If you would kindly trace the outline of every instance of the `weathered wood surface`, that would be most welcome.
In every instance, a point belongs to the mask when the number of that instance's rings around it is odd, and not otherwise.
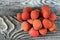
[[[0,40],[60,40],[60,1],[58,0],[0,0],[0,34],[1,32],[0,36]],[[53,33],[48,32],[47,35],[44,36],[40,36],[35,38],[30,37],[27,33],[27,32],[22,31],[20,25],[22,23],[16,20],[16,16],[15,16],[17,12],[21,11],[24,7],[29,6],[34,7],[32,8],[37,7],[38,7],[38,8],[42,6],[44,4],[46,4],[50,6],[52,11],[54,11],[55,12],[57,16],[57,20],[55,21],[57,28],[56,26],[56,31],[57,32]],[[8,17],[8,15],[9,15],[9,16]],[[23,39],[24,38],[26,39]]]

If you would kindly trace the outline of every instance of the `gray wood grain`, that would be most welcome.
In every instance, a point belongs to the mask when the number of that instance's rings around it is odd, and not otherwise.
[[[8,22],[13,24],[15,28],[14,27],[14,31],[13,29],[9,34],[9,36],[7,33],[8,31],[5,31],[0,34],[0,40],[60,40],[60,1],[58,0],[59,1],[55,0],[0,0],[0,15],[4,20],[6,23],[7,25],[7,21],[4,17],[5,15],[8,20]],[[22,10],[23,8],[27,6],[30,6],[34,8],[35,7],[39,8],[44,4],[46,4],[50,6],[52,11],[54,11],[55,12],[57,16],[57,20],[55,21],[56,25],[56,32],[54,33],[48,32],[45,36],[41,36],[40,34],[40,36],[35,38],[31,37],[25,32],[19,29],[20,25],[20,22],[16,20],[15,16],[17,12],[23,11]],[[12,27],[12,25],[10,29],[7,30],[10,30]],[[8,27],[10,27],[9,24]],[[8,15],[9,15],[9,16],[8,17]],[[13,20],[14,20],[14,21],[13,22]],[[10,25],[11,25],[11,24],[10,23]],[[5,34],[2,34],[3,33]],[[11,36],[11,37],[10,38],[10,36]]]

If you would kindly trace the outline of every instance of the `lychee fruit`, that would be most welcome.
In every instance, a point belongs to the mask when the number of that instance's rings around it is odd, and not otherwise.
[[[47,5],[43,5],[42,8],[42,14],[44,18],[48,18],[50,14],[50,7]]]
[[[25,21],[21,23],[21,26],[22,30],[26,31],[30,31],[29,30],[31,27],[29,23]]]
[[[26,13],[22,13],[22,19],[25,20],[29,19],[30,17],[29,13],[25,12]]]
[[[31,12],[32,11],[32,7],[25,7],[23,10],[23,12]]]
[[[34,9],[31,13],[31,18],[33,19],[37,19],[39,16],[39,12],[35,10]]]
[[[53,22],[53,24],[49,29],[50,32],[55,32],[56,28],[56,26]]]
[[[29,31],[29,35],[33,37],[35,37],[39,36],[39,32],[33,28],[32,27]]]
[[[17,13],[17,19],[18,21],[22,21],[22,13],[18,12],[20,13]]]
[[[56,14],[55,13],[51,13],[49,19],[49,20],[53,21],[56,20]]]
[[[46,19],[45,18],[42,22],[42,23],[44,27],[44,28],[48,28],[52,26],[52,22],[50,20]]]
[[[45,28],[41,29],[40,28],[39,33],[42,35],[46,35],[47,31],[47,29],[43,29]]]
[[[40,10],[39,9],[35,9],[35,12],[36,10],[39,14],[40,12]]]
[[[27,21],[28,23],[33,24],[34,19],[33,21],[33,19],[28,19]]]
[[[42,24],[40,20],[36,19],[33,21],[33,28],[36,30],[40,30],[38,29],[42,28]]]

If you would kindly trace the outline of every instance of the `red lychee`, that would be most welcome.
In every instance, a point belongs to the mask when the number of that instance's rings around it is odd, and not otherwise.
[[[29,35],[35,37],[39,36],[39,32],[33,28],[32,27],[29,31]]]
[[[36,30],[40,30],[38,29],[42,28],[42,24],[40,20],[36,19],[33,21],[33,28]]]
[[[25,21],[21,23],[21,26],[22,30],[26,31],[30,31],[29,30],[31,27],[29,23]]]

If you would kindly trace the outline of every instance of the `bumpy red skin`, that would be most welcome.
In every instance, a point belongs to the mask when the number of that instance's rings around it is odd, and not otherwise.
[[[25,21],[21,23],[21,26],[22,30],[26,31],[30,31],[29,30],[31,27],[29,23]]]
[[[47,29],[40,29],[39,32],[41,35],[46,35],[47,31]]]
[[[17,19],[18,21],[22,21],[22,13],[17,13]]]
[[[40,20],[36,19],[33,21],[33,28],[36,30],[38,30],[42,28],[42,24]]]
[[[53,24],[49,29],[50,32],[55,32],[56,28],[56,24],[53,23]]]
[[[56,20],[56,15],[53,11],[50,15],[49,20],[53,21]]]
[[[38,9],[36,9],[34,10],[40,13],[40,10]]]
[[[23,10],[23,12],[31,12],[32,11],[32,7],[25,7]]]
[[[50,21],[51,20],[45,19],[42,21],[44,28],[50,28],[52,26],[52,22]]]
[[[47,5],[43,5],[42,8],[42,14],[44,18],[48,18],[50,14],[50,7]]]
[[[37,19],[39,16],[39,12],[35,10],[34,9],[31,13],[31,18],[33,19]]]
[[[39,36],[39,32],[33,28],[32,27],[29,31],[29,35],[33,37],[35,37]]]
[[[29,19],[30,18],[30,14],[26,12],[24,13],[22,13],[22,19],[25,20]]]
[[[33,24],[34,19],[33,21],[33,19],[28,19],[27,21],[28,23]]]

